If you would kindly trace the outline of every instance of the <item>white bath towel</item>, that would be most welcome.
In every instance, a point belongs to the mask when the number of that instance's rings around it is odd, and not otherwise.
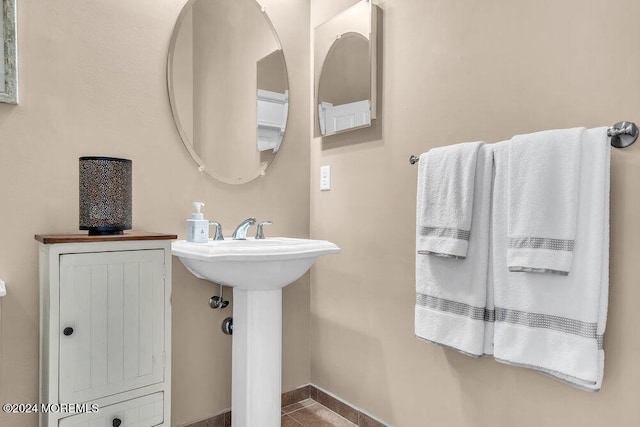
[[[576,228],[576,220],[578,201],[578,184],[580,168],[580,149],[585,128],[576,128],[561,130],[552,130],[523,135],[514,136],[508,146],[508,252],[507,265],[510,271],[540,272],[567,275],[571,268]]]
[[[467,253],[473,215],[474,183],[476,172],[476,164],[479,148],[485,142],[470,142],[443,147],[435,148],[421,155],[419,173],[423,175],[422,193],[419,219],[420,233],[423,237],[418,248],[420,253],[455,258],[465,258]]]
[[[491,190],[493,159],[492,149],[487,145],[482,145],[478,151],[473,194],[473,218],[470,225],[473,231],[469,239],[467,257],[461,260],[445,257],[437,257],[416,253],[416,282],[415,335],[419,338],[474,356],[480,356],[484,353],[487,277],[488,266]],[[422,214],[421,203],[425,193],[421,190],[426,174],[418,172],[417,210],[417,219]],[[416,223],[417,249],[429,237],[422,234],[419,219]],[[419,165],[420,170],[428,167],[426,162],[421,161]]]
[[[497,144],[495,148],[495,176],[493,197],[492,234],[492,262],[490,274],[493,278],[495,310],[494,341],[494,357],[500,362],[532,368],[584,390],[595,391],[600,390],[604,369],[603,335],[605,330],[608,300],[609,212],[609,191],[610,149],[605,127],[586,131],[581,153],[581,161],[584,166],[580,173],[575,245],[571,274],[567,276],[555,275],[525,274],[507,271],[507,212],[505,199],[509,157],[507,144]]]

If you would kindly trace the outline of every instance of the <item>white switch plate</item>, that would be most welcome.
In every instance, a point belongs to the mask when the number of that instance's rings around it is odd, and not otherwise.
[[[331,187],[331,174],[330,165],[325,165],[327,166],[321,166],[320,171],[320,190],[323,191],[329,191]]]

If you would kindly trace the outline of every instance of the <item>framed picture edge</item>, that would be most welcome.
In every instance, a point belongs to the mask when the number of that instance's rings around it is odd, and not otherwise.
[[[0,0],[2,4],[2,16],[4,33],[2,38],[3,44],[1,51],[3,56],[0,59],[4,66],[4,89],[0,93],[0,102],[18,104],[18,83],[17,60],[17,29],[16,0]]]

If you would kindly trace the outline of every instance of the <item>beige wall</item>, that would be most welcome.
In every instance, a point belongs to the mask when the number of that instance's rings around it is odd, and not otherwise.
[[[438,146],[481,139],[494,143],[515,134],[560,127],[608,125],[620,120],[640,120],[640,27],[636,21],[640,8],[638,0],[496,1],[380,0],[383,17],[383,43],[380,138],[370,129],[311,141],[311,237],[334,240],[343,250],[342,255],[322,258],[311,271],[311,381],[398,427],[433,426],[640,426],[637,385],[640,378],[637,303],[640,299],[636,267],[640,252],[640,196],[640,144],[612,152],[610,308],[605,348],[607,359],[602,392],[591,395],[527,370],[499,364],[488,358],[478,360],[417,340],[413,333],[415,216],[415,187],[417,167],[408,165],[408,157]],[[354,3],[354,0],[311,0],[311,28]],[[319,192],[319,166],[332,165],[332,191]]]
[[[1,300],[0,337],[0,402],[37,402],[38,393],[38,274],[36,233],[75,232],[78,228],[78,156],[107,155],[133,159],[133,225],[136,230],[172,232],[183,238],[186,218],[190,216],[193,200],[204,201],[206,218],[221,221],[228,236],[242,219],[251,216],[275,221],[265,232],[269,235],[309,236],[309,117],[304,107],[291,109],[287,133],[282,148],[265,177],[240,187],[218,183],[198,171],[181,142],[172,120],[165,80],[167,50],[174,23],[185,0],[18,1],[18,30],[20,81],[20,106],[0,105],[0,276],[7,282],[8,295]],[[173,294],[173,426],[221,412],[230,407],[231,339],[219,330],[223,319],[231,314],[231,307],[215,312],[206,304],[218,287],[195,279],[174,259]],[[308,0],[269,0],[264,2],[281,39],[287,60],[292,105],[309,106]],[[309,279],[307,275],[284,291],[284,350],[283,389],[288,390],[309,382]],[[0,415],[1,426],[36,427],[37,415]]]
[[[321,258],[310,275],[284,290],[284,391],[310,381],[397,426],[497,426],[634,425],[640,423],[636,386],[640,378],[635,306],[640,297],[633,266],[640,255],[638,220],[640,216],[640,144],[612,154],[611,282],[610,311],[606,341],[607,363],[603,391],[590,395],[528,371],[498,364],[489,359],[475,360],[413,338],[415,169],[406,159],[436,146],[477,139],[496,142],[517,133],[556,127],[597,126],[625,119],[639,121],[640,101],[640,28],[635,21],[640,5],[636,0],[488,1],[381,0],[384,18],[380,119],[373,128],[311,141],[311,166],[306,142],[311,132],[309,12],[312,28],[352,4],[354,0],[264,0],[286,54],[292,105],[309,105],[309,115],[301,108],[291,108],[287,137],[267,176],[242,186],[224,186],[199,173],[180,141],[173,125],[165,87],[166,48],[183,0],[151,0],[95,2],[29,0],[18,4],[20,86],[21,104],[0,106],[0,276],[7,282],[9,294],[0,301],[0,402],[35,402],[38,397],[38,310],[36,233],[73,232],[78,227],[77,158],[83,155],[113,155],[134,160],[134,229],[177,233],[181,236],[194,199],[205,201],[207,218],[222,221],[226,235],[247,215],[274,220],[270,235],[311,236],[335,241],[344,250],[341,255]],[[206,417],[230,407],[230,339],[219,332],[220,323],[231,311],[211,311],[205,303],[217,287],[194,278],[174,260],[173,327],[173,426]],[[0,415],[0,426],[33,427],[38,423],[36,415]],[[318,168],[326,163],[332,165],[332,191],[318,192]]]

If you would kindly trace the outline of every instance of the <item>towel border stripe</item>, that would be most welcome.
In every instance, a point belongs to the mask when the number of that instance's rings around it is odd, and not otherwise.
[[[545,268],[537,268],[521,266],[509,266],[508,270],[511,272],[525,272],[540,273],[544,273],[563,276],[568,276],[569,272],[567,271],[557,270]]]
[[[416,305],[422,307],[466,317],[487,322],[503,322],[520,325],[532,328],[543,328],[596,340],[599,349],[604,349],[604,336],[597,333],[597,323],[586,322],[559,316],[539,313],[535,313],[497,307],[493,310],[474,306],[464,303],[445,299],[425,294],[416,293]]]
[[[461,316],[468,317],[475,320],[485,320],[486,310],[484,307],[475,307],[468,304],[436,297],[424,294],[416,293],[416,304],[420,306],[443,312],[452,313]]]
[[[440,227],[425,227],[427,226],[421,228],[421,235],[430,236],[442,237],[463,240],[469,240],[470,236],[470,230],[465,230],[452,228]]]
[[[554,239],[552,238],[530,237],[523,237],[519,238],[508,238],[508,249],[542,249],[562,251],[574,251],[575,240]]]
[[[417,254],[422,255],[429,255],[441,257],[445,258],[460,259],[466,259],[466,256],[456,255],[440,252],[431,251],[427,250],[419,250],[418,249]]]

